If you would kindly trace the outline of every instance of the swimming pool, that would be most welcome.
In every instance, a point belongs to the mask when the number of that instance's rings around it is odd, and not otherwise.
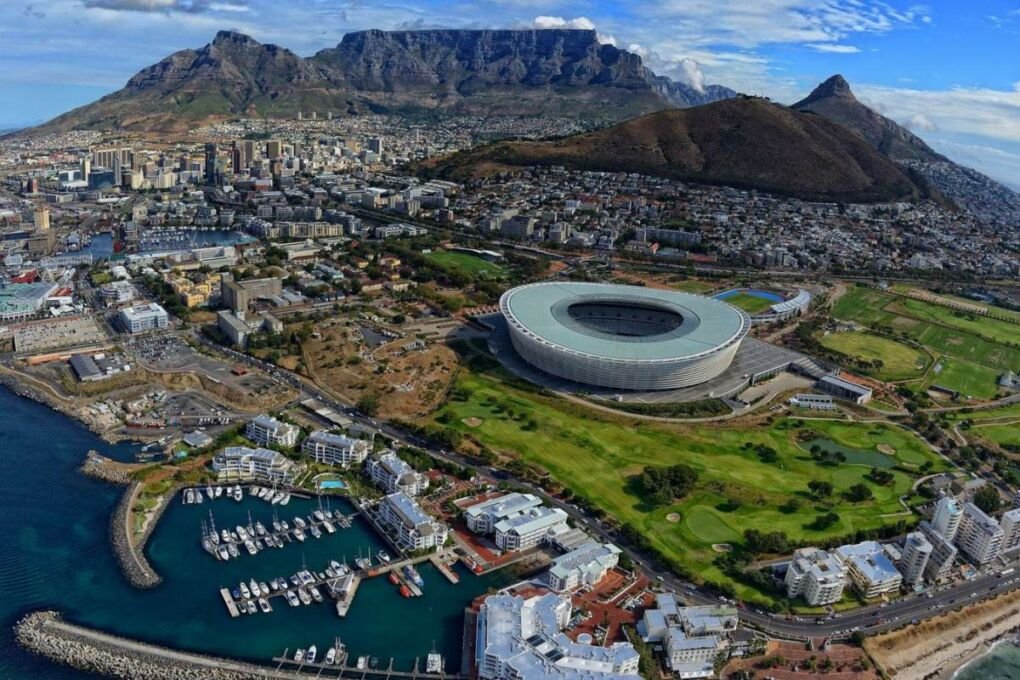
[[[347,487],[346,483],[340,480],[328,480],[322,481],[317,483],[319,490],[324,489],[328,490],[333,489],[346,489]]]

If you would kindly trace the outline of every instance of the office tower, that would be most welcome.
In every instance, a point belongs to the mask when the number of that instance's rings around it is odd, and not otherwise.
[[[954,498],[946,496],[938,500],[932,519],[932,526],[938,532],[948,541],[952,542],[957,534],[963,514],[963,510],[959,502]]]
[[[80,164],[81,179],[87,182],[91,171],[91,158],[87,155],[81,159]]]
[[[381,137],[373,137],[369,139],[367,145],[368,150],[374,153],[378,156],[381,156],[383,153],[383,143]]]
[[[922,532],[917,531],[907,535],[899,565],[899,570],[903,576],[903,581],[907,586],[912,586],[921,581],[928,563],[933,551],[933,547]]]
[[[282,156],[282,143],[278,140],[269,140],[266,145],[267,153],[268,160],[276,160]]]
[[[215,143],[205,143],[205,150],[204,164],[206,184],[211,185],[216,184],[217,172],[217,147]]]
[[[33,215],[34,227],[36,232],[48,232],[50,228],[50,212],[48,208],[44,206],[37,206],[34,211]]]

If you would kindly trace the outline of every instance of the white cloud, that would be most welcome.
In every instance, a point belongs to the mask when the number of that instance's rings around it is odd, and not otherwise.
[[[851,45],[831,43],[810,43],[805,45],[807,47],[818,52],[838,54],[855,54],[861,52],[858,47]]]
[[[570,19],[559,16],[536,16],[532,22],[532,26],[537,29],[572,29],[595,30],[595,23],[589,18],[582,16]]]
[[[676,75],[677,80],[690,86],[699,93],[704,93],[706,82],[705,76],[698,62],[689,58],[684,58],[678,62],[674,70]]]
[[[922,113],[918,113],[903,122],[904,127],[916,132],[932,132],[938,129],[935,123],[926,115]]]

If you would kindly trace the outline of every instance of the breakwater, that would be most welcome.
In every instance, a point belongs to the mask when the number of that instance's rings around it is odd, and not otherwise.
[[[158,517],[166,506],[168,497],[173,497],[169,493],[162,499],[154,517],[149,522],[143,535],[132,540],[132,508],[142,485],[134,482],[124,493],[110,520],[110,541],[118,563],[125,577],[134,587],[142,589],[153,588],[161,582],[162,578],[149,563],[144,554],[145,542],[158,521]]]

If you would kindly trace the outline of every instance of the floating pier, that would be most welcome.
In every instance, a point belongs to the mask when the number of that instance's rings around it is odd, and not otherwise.
[[[227,588],[221,588],[220,593],[226,605],[228,612],[232,618],[236,618],[240,616],[240,612],[232,595]]]

